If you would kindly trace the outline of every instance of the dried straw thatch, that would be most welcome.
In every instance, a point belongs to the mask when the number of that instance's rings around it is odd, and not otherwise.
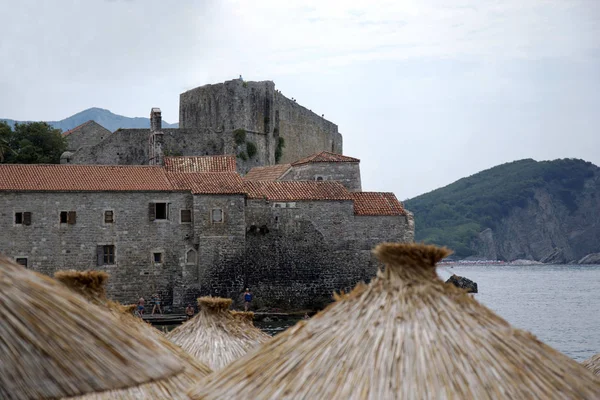
[[[166,337],[180,346],[186,351],[216,371],[245,354],[250,350],[260,344],[270,340],[270,337],[251,325],[232,316],[228,310],[233,300],[214,297],[203,297],[198,299],[199,313],[194,317],[169,333]]]
[[[600,376],[600,353],[597,354],[582,362],[582,365],[589,370],[596,376]]]
[[[508,323],[458,288],[445,284],[436,276],[435,263],[448,254],[447,250],[430,246],[410,244],[382,244],[374,252],[387,266],[369,285],[359,285],[348,295],[338,296],[337,301],[307,322],[300,322],[261,347],[201,381],[201,385],[189,392],[191,399],[457,399],[598,399],[600,384],[591,373],[573,360],[538,341],[532,334],[512,328]]]
[[[55,274],[55,278],[70,288],[84,295],[90,302],[102,305],[112,311],[123,323],[136,329],[148,340],[155,342],[169,349],[178,360],[183,364],[184,368],[182,372],[170,377],[130,388],[97,393],[74,397],[72,400],[97,400],[122,399],[126,400],[141,399],[186,399],[185,390],[200,379],[212,372],[209,368],[166,339],[159,331],[141,319],[133,316],[132,311],[135,305],[129,305],[125,306],[118,303],[107,300],[104,286],[109,274],[97,271],[60,271]]]
[[[109,312],[86,301],[50,278],[26,269],[0,256],[0,399],[31,399],[63,397],[137,385],[170,376],[181,371],[184,366],[165,347],[147,339],[136,330],[122,323]]]

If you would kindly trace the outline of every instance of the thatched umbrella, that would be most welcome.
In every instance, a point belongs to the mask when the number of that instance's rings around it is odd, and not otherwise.
[[[155,342],[167,348],[184,366],[183,371],[170,377],[141,385],[123,389],[85,395],[72,398],[72,400],[98,400],[121,399],[125,400],[142,399],[186,399],[185,390],[200,379],[212,372],[208,367],[200,362],[164,337],[162,333],[141,319],[133,316],[131,312],[135,306],[125,306],[107,299],[105,289],[105,283],[109,276],[105,272],[95,271],[60,271],[55,274],[55,278],[71,289],[80,293],[91,302],[107,308],[124,323],[136,329],[148,340]]]
[[[181,371],[184,366],[165,347],[147,339],[136,330],[122,323],[109,312],[86,301],[50,278],[26,269],[5,258],[0,256],[0,399],[27,399],[56,398],[131,386],[170,376]]]
[[[198,299],[199,313],[194,317],[165,336],[180,346],[186,351],[216,371],[245,354],[250,350],[260,344],[270,340],[270,335],[256,333],[257,329],[247,323],[234,318],[229,311],[232,300],[215,297],[202,297]]]
[[[270,340],[272,337],[258,328],[256,328],[253,322],[255,316],[254,312],[248,311],[233,311],[229,311],[233,317],[237,320],[247,325],[248,334],[256,337],[257,342],[262,343]]]
[[[337,301],[306,322],[300,322],[251,353],[201,381],[201,386],[192,389],[189,394],[192,399],[379,399],[597,399],[600,392],[600,383],[578,363],[537,340],[532,334],[512,328],[508,323],[472,298],[463,290],[444,283],[436,276],[435,263],[449,254],[447,250],[430,246],[410,244],[382,244],[374,252],[387,266],[367,285],[359,285],[348,295],[338,296]]]
[[[597,354],[582,362],[582,365],[589,370],[596,376],[600,376],[600,353]]]

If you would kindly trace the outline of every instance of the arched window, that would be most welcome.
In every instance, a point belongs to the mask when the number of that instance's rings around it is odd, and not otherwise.
[[[186,264],[196,264],[196,251],[193,249],[189,249],[186,253]]]

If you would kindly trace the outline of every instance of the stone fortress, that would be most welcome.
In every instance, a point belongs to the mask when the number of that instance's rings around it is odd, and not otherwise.
[[[351,288],[359,281],[369,279],[378,266],[370,250],[381,241],[413,241],[414,220],[393,193],[361,192],[360,160],[342,154],[342,138],[337,126],[280,94],[272,82],[246,82],[235,80],[201,87],[180,94],[180,129],[162,129],[160,109],[151,109],[151,129],[120,129],[112,133],[91,121],[65,133],[69,146],[59,165],[0,165],[0,195],[5,206],[0,214],[0,250],[27,267],[50,275],[61,269],[102,269],[111,274],[108,287],[110,297],[129,304],[158,291],[168,306],[180,309],[202,294],[238,298],[247,286],[255,293],[255,307],[294,309],[319,307],[330,300],[332,292]]]

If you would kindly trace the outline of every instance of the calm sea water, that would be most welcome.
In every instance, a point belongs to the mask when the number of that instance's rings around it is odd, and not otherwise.
[[[547,265],[531,266],[488,266],[468,265],[470,266],[439,267],[438,271],[441,278],[445,280],[453,273],[477,281],[479,293],[475,295],[476,299],[501,316],[514,326],[532,332],[542,341],[576,360],[581,361],[600,351],[600,265],[590,266]],[[257,326],[271,334],[275,334],[294,324],[296,321],[275,321],[273,322],[256,322]]]

